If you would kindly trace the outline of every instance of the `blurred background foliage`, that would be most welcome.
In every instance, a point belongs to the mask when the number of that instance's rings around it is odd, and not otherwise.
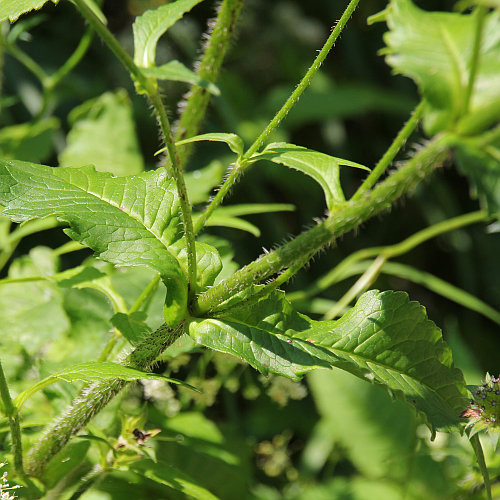
[[[276,377],[265,378],[236,361],[214,352],[192,353],[190,344],[166,354],[157,368],[203,389],[200,394],[151,382],[137,385],[99,417],[92,428],[102,425],[108,435],[119,436],[122,424],[113,417],[113,407],[132,414],[147,412],[147,426],[163,429],[154,444],[157,456],[191,475],[220,498],[301,499],[427,498],[475,498],[474,485],[480,482],[470,451],[458,436],[441,436],[432,444],[409,410],[376,388],[338,372],[316,371],[299,383]],[[158,165],[154,152],[160,147],[155,121],[145,100],[136,95],[128,75],[96,37],[82,61],[58,86],[49,99],[44,99],[38,80],[15,58],[4,55],[0,147],[1,155],[54,165],[120,162],[120,149],[110,156],[107,148],[100,149],[98,141],[126,143],[127,173]],[[383,47],[384,24],[367,25],[366,18],[387,6],[383,0],[363,1],[310,88],[272,137],[373,167],[419,101],[412,81],[392,74],[377,51]],[[220,79],[221,95],[212,99],[203,132],[235,132],[250,144],[296,85],[344,9],[346,1],[246,0],[237,34]],[[259,238],[234,229],[211,228],[208,232],[228,258],[242,265],[308,226],[325,211],[321,188],[302,174],[262,162],[249,171],[233,191],[228,203],[292,203],[296,211],[246,216],[261,232]],[[416,193],[383,216],[370,221],[317,257],[286,286],[289,291],[301,291],[358,248],[394,244],[437,221],[478,209],[467,184],[450,163],[421,185]],[[397,260],[455,284],[498,310],[500,306],[500,237],[479,225],[451,232],[423,244]],[[452,347],[457,365],[464,370],[468,383],[478,383],[484,371],[498,371],[499,325],[477,313],[456,304],[418,284],[382,273],[372,288],[403,290],[423,304]],[[96,358],[102,347],[102,337],[110,328],[111,307],[97,290],[68,290],[62,298],[48,285],[33,284],[32,294],[53,294],[53,310],[43,309],[55,318],[48,331],[41,334],[50,364]],[[69,57],[85,31],[84,23],[68,1],[56,6],[48,3],[41,12],[20,18],[29,28],[18,45],[43,68],[55,71]],[[214,12],[214,1],[205,1],[169,30],[158,46],[157,64],[176,58],[191,68],[199,53],[198,42]],[[68,240],[58,228],[25,237],[15,251],[10,273],[24,274],[30,266],[67,268],[80,264],[83,252],[52,256],[31,248],[42,245],[56,249]],[[185,498],[180,492],[159,493],[157,483],[126,472],[109,475],[82,498]],[[102,7],[111,29],[125,47],[132,48],[131,25],[135,16],[166,1],[159,0],[105,0]],[[196,171],[218,158],[225,168],[232,160],[224,144],[198,143],[187,170]],[[324,312],[349,289],[357,277],[351,277],[301,305],[307,313]],[[135,289],[149,281],[149,271],[135,270],[112,274],[113,285],[133,304]],[[46,390],[37,403],[49,416],[55,408],[61,411],[75,390],[62,384]],[[5,362],[21,386],[34,354],[43,345],[31,343]],[[187,85],[166,81],[161,87],[173,122]],[[102,116],[102,133],[97,130],[93,149],[80,151],[71,138],[77,123],[79,133],[91,133]],[[345,194],[351,195],[367,173],[346,167],[341,173]],[[421,0],[417,5],[434,10],[452,10],[453,1]],[[81,475],[96,459],[95,449],[79,466]],[[68,472],[64,469],[52,471],[54,484]],[[412,155],[411,140],[398,159]],[[135,131],[126,127],[127,116],[134,117]],[[37,369],[44,376],[44,359],[38,359]],[[469,488],[469,497],[460,496],[460,488]],[[66,314],[57,316],[61,299]],[[151,317],[150,327],[161,321],[161,317]],[[111,105],[113,116],[102,112]],[[37,116],[37,130],[30,122]],[[71,335],[63,335],[70,323]],[[27,292],[21,288],[17,300]]]

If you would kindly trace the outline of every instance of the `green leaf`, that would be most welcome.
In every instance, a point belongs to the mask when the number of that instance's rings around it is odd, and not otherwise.
[[[70,322],[63,306],[63,296],[61,290],[53,283],[44,279],[42,281],[10,283],[3,282],[0,287],[0,350],[14,359],[14,354],[22,349],[30,355],[35,355],[42,349],[47,349],[48,345],[69,330]],[[51,250],[45,247],[36,247],[31,250],[30,254],[14,260],[9,269],[8,279],[21,279],[33,276],[45,276],[54,273],[58,264]]]
[[[456,150],[457,164],[460,171],[468,177],[473,192],[479,199],[483,208],[487,210],[488,214],[500,219],[500,144],[494,144],[482,149],[480,149],[472,145],[461,143]]]
[[[195,243],[196,249],[197,271],[196,283],[193,289],[198,293],[213,285],[216,278],[222,268],[222,263],[219,254],[213,246],[197,241]],[[173,244],[171,249],[179,262],[186,275],[187,275],[188,263],[187,247],[184,238]]]
[[[452,498],[455,486],[446,473],[447,469],[445,461],[434,461],[424,439],[415,457],[415,431],[419,423],[414,410],[400,401],[392,401],[389,395],[382,388],[365,382],[342,370],[316,370],[308,375],[307,380],[318,412],[321,418],[318,430],[323,432],[316,446],[321,448],[325,442],[330,442],[335,449],[342,449],[350,462],[363,477],[388,481],[396,485],[405,484],[406,498],[415,500],[421,498],[436,500]],[[381,429],[391,430],[381,433]],[[309,450],[311,456],[314,450]]]
[[[21,15],[28,12],[32,10],[37,10],[41,8],[48,0],[3,0],[0,3],[0,23],[8,19],[12,22],[16,21]],[[54,4],[59,0],[52,0]]]
[[[216,227],[225,227],[234,229],[238,229],[249,233],[256,237],[260,237],[261,233],[259,228],[253,224],[247,221],[237,217],[225,216],[221,214],[217,214],[217,210],[214,213],[206,223],[205,226]]]
[[[133,346],[137,345],[151,330],[145,322],[147,314],[142,311],[136,311],[131,314],[119,313],[115,314],[111,319],[111,322]]]
[[[241,219],[236,216],[254,214],[267,213],[281,211],[292,211],[296,208],[290,204],[270,204],[240,204],[217,208],[206,224],[207,226],[218,227],[228,227],[242,230],[248,232],[256,237],[260,237],[260,232],[259,228],[247,221]]]
[[[307,328],[307,322],[296,313],[285,299],[283,292],[274,292],[271,296],[249,306],[244,303],[227,309],[220,313],[219,318],[199,319],[194,318],[189,325],[189,333],[197,343],[215,350],[231,354],[244,360],[265,375],[275,373],[297,380],[305,373],[314,368],[331,366],[337,357],[324,349],[305,340],[292,338],[289,332]],[[232,303],[242,299],[241,294],[224,305],[228,308]]]
[[[88,382],[103,381],[111,379],[119,379],[127,381],[132,381],[142,379],[156,380],[160,379],[171,383],[183,385],[195,390],[192,386],[181,381],[153,373],[143,372],[120,364],[109,362],[87,362],[68,367],[44,379],[28,389],[20,393],[13,402],[18,411],[29,397],[38,391],[52,384],[60,381],[71,382],[79,381]]]
[[[385,36],[387,61],[396,71],[413,79],[427,103],[424,124],[427,134],[432,135],[444,129],[450,129],[463,114],[467,112],[477,116],[487,112],[490,107],[494,107],[500,100],[500,12],[492,12],[486,16],[479,56],[478,66],[468,110],[463,107],[468,104],[466,96],[472,63],[475,32],[478,19],[477,14],[466,14],[435,12],[427,12],[418,8],[409,0],[392,0],[386,11],[386,20],[390,30]]]
[[[162,462],[155,463],[151,461],[143,461],[134,463],[131,467],[131,470],[153,481],[181,492],[185,495],[200,500],[217,500],[218,498],[205,488],[196,482],[196,480],[173,466]]]
[[[80,441],[78,442],[71,442],[60,452],[50,462],[43,476],[43,481],[48,487],[52,488],[61,480],[72,472],[78,464],[82,464],[90,447],[90,441]]]
[[[208,133],[195,136],[176,142],[176,146],[201,141],[208,141],[223,142],[227,144],[232,151],[240,157],[244,151],[244,144],[242,139],[237,135],[233,133]],[[163,149],[158,152],[162,152],[166,149]]]
[[[265,159],[300,171],[311,177],[320,184],[324,192],[328,210],[332,212],[346,201],[340,184],[339,169],[339,163],[335,158],[325,154],[292,144],[282,143],[270,143],[262,152],[251,159],[253,161]]]
[[[26,123],[4,127],[0,131],[0,155],[4,158],[38,162],[46,160],[53,153],[53,138],[54,134],[60,127],[59,120],[53,117],[38,121],[34,123]]]
[[[159,272],[167,288],[166,305],[169,325],[175,325],[185,314],[187,299],[187,284],[185,275],[178,260],[172,252],[179,253],[180,249],[172,246],[181,238],[180,227],[179,203],[174,181],[166,178],[166,172],[162,169],[129,177],[114,177],[106,173],[96,172],[93,167],[73,168],[54,168],[22,162],[0,160],[0,203],[6,207],[3,214],[16,221],[21,221],[54,214],[71,225],[66,231],[69,236],[94,250],[102,259],[119,266],[131,266],[144,265]]]
[[[210,164],[203,168],[192,171],[186,173],[184,177],[188,194],[188,198],[193,205],[207,202],[211,191],[222,182],[225,171],[225,166],[218,160],[214,160]]]
[[[416,302],[410,302],[406,293],[370,291],[362,295],[356,305],[337,321],[310,321],[310,328],[295,332],[294,338],[307,338],[316,345],[328,348],[337,357],[334,365],[358,376],[384,386],[397,398],[413,406],[424,415],[431,430],[451,428],[459,422],[459,415],[467,403],[467,392],[462,373],[453,366],[451,351],[443,339],[439,328],[427,318],[424,308]]]
[[[277,203],[250,203],[248,204],[240,204],[230,205],[218,208],[216,213],[226,217],[235,217],[245,215],[262,214],[274,212],[289,211],[295,210],[295,206],[291,204]]]
[[[203,0],[178,0],[152,10],[148,10],[142,15],[137,17],[133,25],[134,45],[134,61],[139,67],[148,68],[155,65],[156,48],[159,38],[189,10]]]
[[[67,136],[67,143],[66,147],[59,156],[60,166],[71,167],[79,167],[92,164],[98,171],[109,172],[116,176],[121,176],[137,174],[144,170],[144,165],[137,138],[132,113],[132,107],[129,99],[124,89],[113,93],[108,92],[75,108],[70,115],[72,127]]]
[[[144,74],[149,77],[153,77],[159,80],[179,81],[202,87],[206,89],[214,95],[220,95],[220,91],[216,85],[208,81],[203,79],[196,73],[187,68],[184,64],[176,60],[172,60],[165,64],[160,66],[156,66],[142,69]]]
[[[232,354],[246,361],[264,374],[275,373],[294,379],[316,367],[338,367],[366,380],[382,385],[395,397],[413,406],[424,415],[431,430],[451,428],[459,422],[459,415],[467,403],[467,393],[462,373],[453,366],[451,352],[435,324],[427,318],[424,308],[415,302],[410,302],[406,293],[370,291],[361,296],[357,304],[337,321],[315,321],[294,311],[285,299],[283,292],[274,292],[266,298],[252,301],[251,294],[261,289],[257,287],[230,299],[212,314],[218,318],[196,319],[189,325],[189,332],[196,342],[216,350]]]

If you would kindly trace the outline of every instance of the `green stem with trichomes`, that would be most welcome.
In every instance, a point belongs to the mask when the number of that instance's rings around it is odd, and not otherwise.
[[[386,170],[399,152],[418,124],[422,116],[425,103],[423,100],[414,110],[410,117],[387,150],[371,172],[352,197],[352,200],[357,200],[365,193],[371,189]]]
[[[77,433],[98,413],[128,384],[118,378],[90,384],[77,396],[66,412],[47,428],[42,436],[26,455],[26,469],[30,476],[40,477],[50,461],[67,443],[72,436]],[[123,364],[130,367],[141,370],[149,370],[156,359],[166,348],[178,339],[183,332],[182,327],[172,331],[164,324],[146,338],[128,355]]]
[[[134,62],[132,58],[124,49],[113,35],[84,0],[74,0],[75,4],[90,25],[98,34],[146,93],[156,113],[166,146],[172,174],[175,180],[180,200],[180,205],[185,234],[188,257],[188,275],[192,290],[196,281],[196,258],[195,241],[190,206],[185,183],[170,125],[169,119],[157,88],[156,81],[145,76],[142,71]]]
[[[450,142],[454,139],[447,135],[441,135],[429,142],[400,168],[360,199],[346,203],[339,211],[327,218],[311,229],[304,232],[288,243],[268,253],[238,271],[231,277],[199,296],[193,305],[193,314],[202,316],[233,295],[253,284],[258,283],[283,269],[291,266],[299,259],[310,258],[317,252],[329,244],[336,238],[344,234],[375,215],[390,208],[393,202],[408,192],[448,158]]]
[[[282,247],[273,251],[237,272],[230,278],[200,296],[195,303],[195,314],[200,315],[207,312],[239,291],[299,262],[305,262],[319,250],[330,243],[332,239],[345,233],[378,213],[389,208],[393,202],[413,188],[448,157],[449,136],[440,136],[430,142],[397,171],[377,186],[361,200],[347,203],[343,209]],[[126,383],[118,380],[92,384],[77,399],[71,408],[50,427],[29,453],[27,461],[29,473],[36,476],[41,474],[52,457],[67,443],[71,436],[77,432],[121,390]],[[182,329],[171,332],[164,325],[137,347],[127,359],[129,366],[145,370],[169,344],[180,336]]]
[[[19,421],[19,417],[16,413],[12,400],[1,361],[0,364],[0,396],[2,400],[5,412],[8,419],[11,433],[12,450],[15,472],[21,477],[25,476],[23,461],[22,448],[21,433]]]
[[[224,198],[237,181],[244,170],[253,163],[251,159],[254,154],[257,153],[271,133],[276,129],[292,108],[298,101],[300,97],[309,85],[312,79],[329,53],[338,37],[343,30],[360,0],[351,0],[351,1],[312,64],[298,85],[271,121],[245,153],[232,167],[228,176],[210,203],[195,224],[195,233],[199,232],[213,212],[222,202]]]
[[[243,0],[223,0],[217,10],[217,15],[215,22],[209,21],[209,38],[205,44],[203,54],[198,64],[196,72],[203,80],[215,83],[217,79],[236,27],[237,21],[243,5]],[[176,142],[195,136],[200,128],[210,99],[210,95],[207,89],[195,84],[187,94],[185,100],[179,103],[180,117],[176,126],[175,135]],[[184,169],[192,149],[192,143],[177,148],[181,167]]]
[[[486,221],[489,219],[488,214],[484,211],[476,211],[442,221],[415,233],[401,242],[393,245],[365,248],[351,254],[343,260],[329,272],[306,289],[288,294],[287,296],[290,301],[302,301],[307,299],[320,293],[339,281],[345,279],[347,271],[358,262],[382,255],[388,260],[405,254],[412,250],[417,246],[437,236],[462,227],[479,222]]]

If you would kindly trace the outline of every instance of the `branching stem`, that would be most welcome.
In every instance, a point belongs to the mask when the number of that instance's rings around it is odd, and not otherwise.
[[[271,133],[276,129],[292,108],[298,101],[300,97],[309,85],[312,79],[319,69],[340,34],[343,30],[358,4],[360,0],[351,0],[340,19],[312,64],[298,85],[268,125],[240,159],[235,163],[229,175],[217,193],[195,225],[195,234],[201,229],[206,221],[217,207],[221,204],[226,195],[238,180],[243,171],[252,164],[251,159],[254,154],[257,153]]]
[[[232,276],[198,297],[193,306],[193,313],[202,316],[233,295],[254,283],[258,283],[285,268],[292,266],[297,260],[307,256],[308,259],[321,249],[332,242],[332,240],[353,229],[376,214],[388,209],[395,200],[407,193],[436,168],[447,158],[451,141],[454,140],[447,135],[437,137],[420,150],[399,169],[359,200],[350,201],[340,210],[309,230],[304,232],[288,243],[274,250],[241,269]]]

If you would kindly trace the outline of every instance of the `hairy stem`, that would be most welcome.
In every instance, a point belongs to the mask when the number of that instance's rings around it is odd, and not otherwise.
[[[410,117],[396,137],[391,145],[384,154],[380,160],[356,192],[352,198],[352,200],[358,200],[363,194],[371,189],[386,170],[394,159],[418,124],[423,113],[424,105],[424,101],[422,101],[415,109]]]
[[[476,211],[442,221],[415,233],[404,240],[394,245],[365,248],[351,254],[342,261],[330,271],[319,279],[309,287],[305,289],[287,294],[288,299],[292,302],[305,300],[320,293],[339,281],[345,278],[348,271],[358,262],[381,255],[389,259],[403,255],[414,249],[417,246],[441,234],[472,224],[483,221],[487,221],[489,217],[485,211]]]
[[[4,371],[0,361],[0,396],[2,400],[6,415],[8,419],[11,432],[12,452],[14,460],[14,467],[17,474],[21,477],[25,476],[23,461],[21,435],[19,421],[19,417],[16,413],[11,397]]]
[[[203,54],[197,69],[197,74],[205,80],[214,83],[216,82],[224,59],[229,47],[243,4],[243,0],[223,0],[219,6],[215,23],[211,26],[208,40],[205,45]],[[199,86],[193,86],[186,96],[185,100],[178,107],[182,111],[176,127],[175,136],[176,142],[192,137],[198,133],[210,99],[210,95],[206,88]],[[189,144],[178,148],[181,168],[185,166],[193,146]]]
[[[344,234],[375,215],[390,208],[392,203],[412,189],[442,163],[448,157],[451,138],[446,134],[431,141],[411,158],[399,169],[359,200],[349,202],[340,210],[309,230],[304,232],[290,242],[263,256],[238,271],[231,277],[199,296],[193,305],[193,314],[203,315],[231,296],[253,284],[262,281],[306,256],[308,259],[325,246],[331,243],[333,239]]]
[[[157,90],[156,90],[149,95],[158,117],[160,126],[164,137],[170,163],[171,170],[176,183],[180,201],[181,212],[186,240],[188,260],[188,276],[192,291],[195,287],[197,270],[196,267],[196,259],[195,236],[191,213],[191,207],[189,202],[187,190],[184,178],[169,122],[165,109],[162,103],[161,98]]]
[[[72,436],[77,433],[98,413],[126,386],[127,382],[119,379],[112,379],[106,381],[93,383],[85,388],[75,399],[67,411],[50,426],[39,440],[28,453],[26,459],[26,469],[29,475],[37,477],[41,476],[50,461],[67,443]],[[123,364],[130,367],[141,370],[147,370],[164,349],[177,340],[183,332],[182,328],[171,330],[164,324],[140,343],[127,357]]]
[[[272,132],[286,116],[299,99],[308,86],[328,54],[353,13],[360,0],[351,0],[340,19],[312,64],[294,91],[264,130],[245,153],[242,158],[237,161],[232,168],[229,175],[215,196],[196,223],[195,228],[196,234],[203,226],[203,225],[213,212],[222,202],[225,196],[238,180],[243,171],[252,163],[251,158],[263,145],[265,141]]]
[[[176,183],[179,195],[188,255],[188,276],[193,289],[196,278],[196,257],[194,236],[191,211],[184,179],[177,154],[168,116],[158,91],[156,81],[145,76],[141,70],[134,62],[132,58],[125,50],[114,36],[89,7],[84,0],[74,0],[75,4],[89,23],[115,55],[144,90],[150,100],[157,115],[159,123],[165,142],[173,176]]]

